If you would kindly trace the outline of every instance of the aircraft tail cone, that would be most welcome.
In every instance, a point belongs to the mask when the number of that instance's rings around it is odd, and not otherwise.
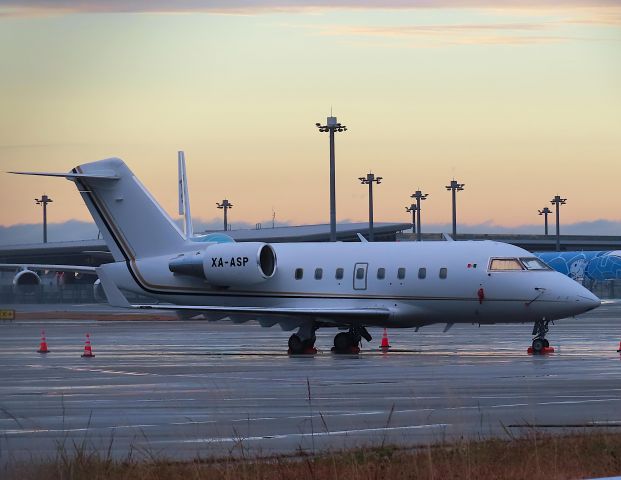
[[[44,331],[42,331],[41,334],[41,340],[39,349],[36,351],[39,353],[46,354],[44,353],[49,353],[48,347]]]
[[[83,358],[88,358],[95,357],[94,353],[93,355],[90,339],[90,336],[87,332],[86,337],[86,339],[84,347],[84,353],[80,356]]]
[[[384,330],[381,341],[380,350],[384,351],[388,351],[391,347],[389,343],[387,334],[387,330],[385,327]]]

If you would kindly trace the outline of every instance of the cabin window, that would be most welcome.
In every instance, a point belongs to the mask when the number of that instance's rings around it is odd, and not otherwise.
[[[356,269],[356,279],[361,280],[365,278],[365,269],[361,267]]]
[[[418,271],[418,278],[421,279],[425,279],[426,277],[426,268],[424,267],[420,267]]]
[[[495,258],[490,261],[489,271],[512,271],[523,270],[521,263],[515,258]]]
[[[398,268],[397,278],[401,280],[405,278],[406,273],[406,269],[402,267]]]
[[[337,268],[336,270],[335,277],[338,281],[339,280],[343,279],[344,273],[344,269],[342,268]]]
[[[321,280],[323,275],[323,269],[321,268],[316,268],[315,271],[315,275],[314,275],[316,280]]]
[[[377,278],[381,280],[385,278],[385,268],[378,268],[377,273]]]
[[[445,267],[441,267],[439,273],[439,278],[442,279],[446,279],[447,277],[447,268]]]
[[[295,271],[295,279],[297,280],[301,280],[303,277],[303,268],[297,268]]]
[[[542,261],[539,258],[533,257],[520,258],[522,263],[527,270],[550,270],[550,268]]]

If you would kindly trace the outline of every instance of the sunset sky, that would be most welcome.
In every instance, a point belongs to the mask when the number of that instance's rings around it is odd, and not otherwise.
[[[311,1],[260,0],[0,1],[0,170],[67,171],[79,164],[113,156],[123,158],[169,213],[176,218],[176,150],[186,150],[193,214],[205,220],[221,216],[214,203],[227,197],[234,205],[230,221],[253,223],[270,220],[273,207],[278,220],[294,223],[328,223],[328,138],[314,127],[332,112],[349,130],[337,136],[337,218],[363,222],[367,217],[367,190],[357,179],[371,170],[385,179],[375,190],[375,221],[408,221],[409,195],[419,188],[430,195],[423,208],[426,222],[450,222],[450,193],[443,188],[453,177],[467,185],[459,195],[459,222],[475,224],[489,221],[507,227],[540,222],[537,212],[557,193],[568,199],[562,215],[566,223],[600,219],[620,221],[621,127],[621,1],[558,0],[550,2],[465,0]],[[0,173],[0,225],[39,222],[41,213],[32,200],[45,192],[55,200],[49,211],[50,222],[91,219],[73,184],[63,180],[11,176]]]

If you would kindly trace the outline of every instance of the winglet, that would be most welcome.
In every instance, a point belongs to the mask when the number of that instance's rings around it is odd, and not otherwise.
[[[114,282],[110,278],[103,268],[97,266],[96,271],[107,298],[108,302],[111,306],[126,308],[132,308],[132,305],[128,302],[126,298],[120,291]]]
[[[178,151],[179,198],[179,215],[184,215],[184,232],[187,240],[193,238],[193,227],[190,209],[190,204],[188,187],[184,151]]]
[[[368,243],[368,241],[361,233],[357,233],[358,239],[359,237],[360,242],[364,243]]]

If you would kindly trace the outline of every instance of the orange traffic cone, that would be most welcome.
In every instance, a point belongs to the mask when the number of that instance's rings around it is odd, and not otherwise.
[[[391,347],[388,341],[387,330],[385,327],[384,330],[381,342],[380,348],[382,351],[386,351],[390,349]]]
[[[81,356],[84,358],[88,358],[95,357],[94,353],[93,355],[90,339],[90,336],[87,332],[86,337],[86,339],[84,348],[84,352]]]
[[[39,350],[36,351],[39,353],[49,353],[44,330],[42,330],[41,333],[41,340]]]

